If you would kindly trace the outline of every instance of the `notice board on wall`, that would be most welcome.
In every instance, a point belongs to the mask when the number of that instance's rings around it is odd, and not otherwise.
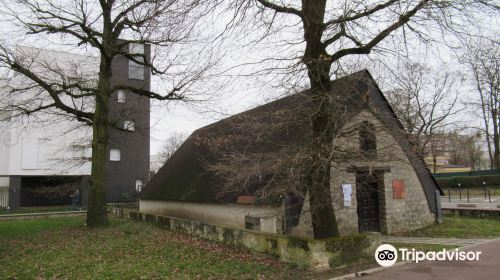
[[[343,201],[344,207],[348,207],[352,206],[352,184],[342,184]]]

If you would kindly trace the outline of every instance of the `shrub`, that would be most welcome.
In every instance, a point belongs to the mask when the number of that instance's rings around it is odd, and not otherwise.
[[[471,188],[494,187],[500,187],[500,175],[486,175],[484,176],[461,176],[445,178],[436,178],[437,182],[441,188],[459,188],[458,184],[460,183],[460,188]],[[483,181],[485,183],[483,186]]]

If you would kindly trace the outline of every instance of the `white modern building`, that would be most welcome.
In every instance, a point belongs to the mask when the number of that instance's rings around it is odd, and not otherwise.
[[[52,101],[46,92],[37,87],[30,88],[34,83],[27,78],[11,77],[0,88],[0,207],[23,204],[21,196],[23,189],[29,189],[69,184],[80,189],[88,186],[91,167],[91,148],[92,128],[87,123],[77,121],[75,117],[62,114],[60,110],[50,109],[26,115],[19,114],[19,108],[33,108]],[[148,99],[120,89],[114,93],[110,102],[110,116],[109,161],[107,167],[107,190],[133,190],[139,185],[143,185],[149,178],[149,120],[150,108]],[[75,83],[90,85],[95,85],[99,63],[95,57],[78,55],[62,52],[23,47],[18,47],[17,54],[30,61],[31,67],[45,79],[60,83]],[[113,63],[113,85],[125,85],[146,89],[150,89],[150,75],[143,67],[123,57],[117,57]],[[80,110],[92,111],[93,97],[76,98],[66,95],[62,101]],[[149,60],[149,45],[142,49]],[[12,90],[21,86],[30,87],[22,91]]]

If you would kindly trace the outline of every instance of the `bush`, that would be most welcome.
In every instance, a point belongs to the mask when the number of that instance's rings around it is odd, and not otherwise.
[[[460,188],[471,188],[494,187],[500,187],[500,175],[486,175],[484,176],[461,176],[445,178],[436,178],[437,182],[441,188],[459,188],[458,184],[460,183]],[[483,181],[485,183],[483,186]]]

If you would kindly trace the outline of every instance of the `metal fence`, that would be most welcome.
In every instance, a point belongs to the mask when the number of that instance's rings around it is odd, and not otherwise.
[[[497,202],[500,195],[500,188],[447,188],[443,189],[444,195],[449,202],[455,201],[466,202],[489,202],[487,203]]]
[[[88,189],[64,190],[49,190],[41,188],[32,188],[0,187],[0,215],[24,214],[35,213],[51,213],[56,212],[79,211],[86,210],[88,206]],[[106,191],[106,199],[108,207],[117,207],[134,209],[138,209],[139,203],[139,193],[134,189],[125,188],[123,189],[111,189]]]

